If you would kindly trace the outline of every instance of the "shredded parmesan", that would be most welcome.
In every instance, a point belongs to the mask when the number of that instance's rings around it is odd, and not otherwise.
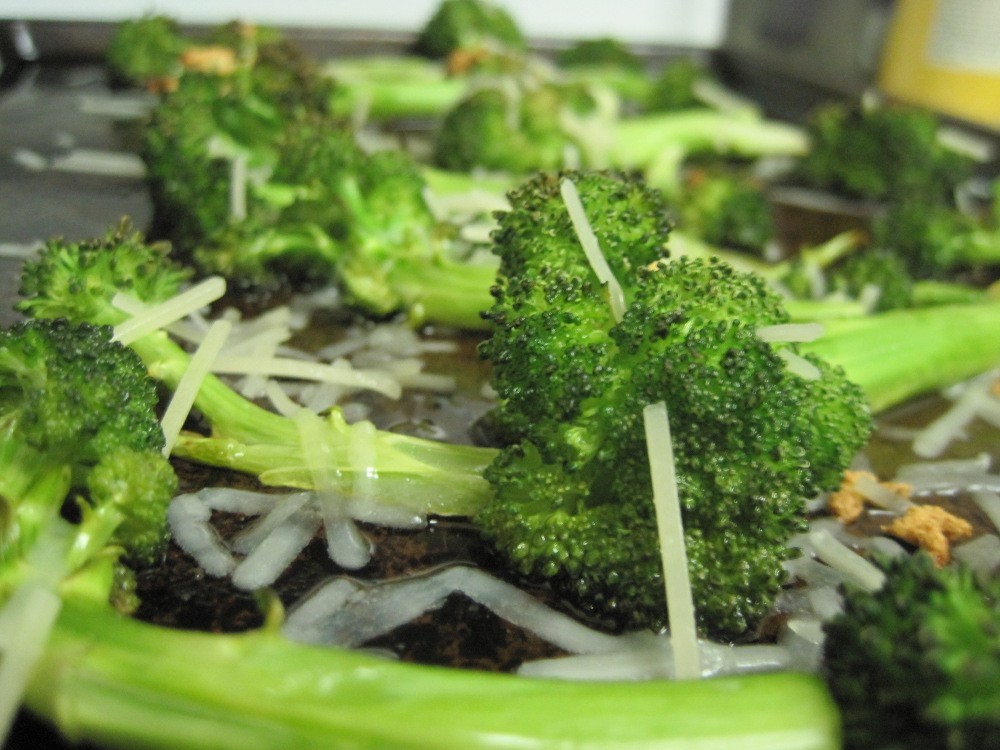
[[[161,329],[222,297],[226,290],[226,281],[220,277],[212,276],[159,304],[148,306],[142,311],[115,327],[113,339],[123,344],[127,345],[152,332]],[[112,305],[117,307],[123,302],[117,294],[112,300]],[[126,302],[124,306],[135,309]]]
[[[575,231],[587,258],[600,282],[607,285],[612,313],[616,321],[621,321],[625,312],[625,303],[624,292],[611,270],[603,254],[586,214],[575,184],[570,179],[563,179],[560,184],[560,191],[573,225]]]
[[[819,559],[870,591],[877,591],[882,587],[885,581],[885,574],[877,567],[841,542],[834,538],[830,532],[824,529],[810,531],[808,538],[813,551]]]
[[[247,215],[248,160],[245,154],[236,154],[230,162],[230,177],[229,194],[230,218],[235,221],[243,221]]]
[[[821,376],[821,372],[815,365],[799,355],[787,349],[777,349],[776,354],[784,360],[787,370],[791,373],[808,380],[818,380]]]
[[[665,403],[659,402],[643,408],[643,417],[653,490],[653,497],[658,529],[675,669],[677,679],[693,679],[701,676],[699,649],[680,503],[677,487],[669,419]]]
[[[375,391],[393,399],[399,399],[402,390],[399,382],[388,373],[380,371],[355,370],[345,359],[329,364],[284,357],[265,357],[230,355],[222,354],[213,362],[212,371],[219,374],[262,375],[333,383],[349,387]]]
[[[193,405],[204,379],[210,371],[212,362],[223,346],[232,326],[228,321],[221,320],[213,323],[200,346],[192,356],[187,368],[180,379],[161,420],[161,426],[165,439],[163,455],[168,456]]]
[[[823,326],[818,323],[785,323],[758,327],[756,331],[757,337],[762,341],[773,343],[810,342],[819,338],[823,332]]]

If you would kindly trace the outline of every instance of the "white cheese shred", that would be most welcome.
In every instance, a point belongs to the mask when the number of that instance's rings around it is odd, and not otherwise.
[[[757,337],[762,341],[772,343],[795,342],[809,342],[817,339],[823,334],[823,326],[818,323],[787,323],[762,326],[756,329]]]
[[[264,357],[245,355],[229,355],[223,354],[214,361],[212,371],[218,374],[261,375],[332,383],[348,387],[375,391],[393,399],[399,399],[402,389],[397,379],[385,372],[353,369],[345,360],[340,364],[329,364],[296,359],[288,357]]]
[[[210,370],[212,362],[225,343],[232,326],[229,321],[220,320],[213,323],[200,346],[192,356],[187,368],[181,377],[161,420],[161,426],[165,439],[163,455],[168,456],[193,405],[202,383]]]
[[[212,276],[163,302],[149,306],[114,328],[114,340],[127,345],[150,333],[163,328],[185,317],[195,311],[221,298],[226,292],[226,283],[223,278]],[[116,295],[112,300],[112,305],[127,312],[137,309],[134,303],[125,296]]]
[[[607,285],[612,313],[616,321],[620,322],[625,313],[625,300],[623,290],[615,277],[602,252],[587,216],[575,184],[570,179],[563,179],[560,184],[560,192],[568,212],[575,231],[587,258],[600,282]]]
[[[818,558],[868,590],[873,592],[880,590],[885,581],[885,575],[880,569],[847,546],[833,537],[827,530],[822,529],[809,532],[809,542],[813,551]]]
[[[701,676],[699,647],[679,496],[677,487],[669,419],[665,403],[658,402],[644,407],[643,417],[653,490],[653,497],[658,530],[671,635],[671,646],[674,658],[675,676],[679,679],[695,679]]]
[[[232,159],[230,165],[230,186],[229,196],[230,218],[235,221],[241,221],[247,218],[247,209],[248,161],[245,154],[237,154]]]
[[[787,371],[806,380],[818,380],[821,376],[821,371],[812,363],[803,357],[787,349],[778,349],[775,353],[784,360]]]

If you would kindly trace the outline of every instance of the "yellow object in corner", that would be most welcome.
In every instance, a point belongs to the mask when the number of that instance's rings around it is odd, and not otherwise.
[[[921,106],[1000,132],[1000,0],[898,0],[886,39],[878,77],[879,88],[889,97]]]

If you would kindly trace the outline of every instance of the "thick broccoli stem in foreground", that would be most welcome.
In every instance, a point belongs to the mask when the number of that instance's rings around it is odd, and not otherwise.
[[[849,379],[862,387],[874,411],[880,411],[912,397],[976,375],[1000,363],[1000,304],[996,303],[948,305],[891,311],[875,315],[829,320],[824,323],[824,334],[816,340],[802,345],[802,349],[843,367]]]
[[[481,672],[409,665],[360,653],[294,644],[269,628],[236,636],[168,630],[125,618],[103,605],[69,599],[29,689],[27,705],[53,722],[69,739],[111,746],[196,750],[250,750],[280,747],[323,748],[482,749],[512,744],[546,750],[580,745],[600,750],[639,747],[765,748],[769,750],[832,750],[838,746],[838,718],[822,683],[811,674],[783,673],[684,682],[596,683],[559,683]]]

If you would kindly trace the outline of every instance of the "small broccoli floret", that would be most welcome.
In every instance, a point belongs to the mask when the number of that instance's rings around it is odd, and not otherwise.
[[[816,111],[807,125],[811,141],[810,150],[799,160],[797,171],[800,179],[813,186],[857,198],[900,201],[925,199],[935,203],[951,201],[955,187],[971,173],[971,159],[944,146],[939,137],[938,119],[932,114],[918,109],[900,106],[851,107],[832,103]]]
[[[427,57],[440,59],[461,51],[489,50],[506,48],[514,50],[522,49],[525,45],[523,35],[513,17],[501,7],[485,0],[442,0],[435,12],[427,21],[421,30],[414,45],[415,52]]]
[[[178,77],[182,71],[181,55],[190,44],[184,37],[176,20],[169,17],[152,15],[123,21],[116,29],[108,45],[106,56],[113,77],[127,84],[156,87],[163,85],[164,81]]]
[[[686,176],[683,189],[677,199],[678,227],[713,245],[731,248],[760,255],[773,239],[775,230],[772,206],[759,182],[742,173],[702,169],[696,169]]]
[[[1000,225],[991,225],[989,221],[961,212],[957,209],[941,203],[915,199],[896,202],[889,205],[884,214],[876,219],[873,227],[874,243],[898,256],[916,278],[944,278],[961,269],[1000,266]]]
[[[914,282],[906,265],[899,256],[886,250],[875,247],[849,257],[831,271],[829,284],[833,290],[842,292],[853,298],[863,298],[871,294],[875,300],[873,310],[882,311],[909,307],[915,303],[914,290]]]
[[[704,67],[692,59],[686,57],[670,61],[664,64],[654,78],[644,102],[645,108],[649,111],[674,111],[705,107],[705,103],[696,92],[696,82],[706,75]]]
[[[824,672],[843,716],[845,747],[871,749],[909,747],[981,748],[993,744],[1000,728],[1000,630],[1000,591],[995,580],[988,580],[963,567],[936,567],[929,555],[922,553],[882,561],[887,582],[875,593],[849,585],[844,592],[844,611],[825,625]]]
[[[92,523],[87,513],[105,513],[112,505],[143,516],[147,511],[159,516],[145,525],[160,543],[164,538],[166,500],[175,484],[172,471],[159,454],[164,442],[157,415],[158,398],[155,386],[136,354],[111,340],[112,329],[54,319],[24,321],[0,332],[0,430],[4,444],[1,494],[7,507],[4,541],[24,554],[59,512],[70,485],[49,493],[36,494],[18,491],[48,477],[58,487],[62,482],[96,482],[83,505],[86,514],[80,538],[95,540],[86,546],[99,548],[106,544],[118,523],[111,524],[107,533],[97,533],[105,524]],[[133,536],[126,531],[121,540],[130,549],[148,558],[159,545],[141,534]],[[130,496],[131,488],[144,483],[157,490],[167,489],[167,497],[139,507],[146,499],[153,500],[152,491],[140,499]],[[116,471],[120,488],[111,498],[107,482],[97,478]],[[144,474],[132,473],[131,468],[144,467]]]
[[[870,422],[862,394],[836,369],[814,359],[815,378],[789,371],[779,351],[795,345],[769,344],[757,337],[757,329],[788,321],[780,299],[758,278],[717,262],[662,259],[667,225],[662,197],[612,172],[538,176],[511,195],[512,212],[501,215],[495,242],[501,265],[496,304],[490,314],[494,332],[481,350],[494,366],[498,420],[516,439],[486,471],[496,495],[476,516],[485,534],[523,573],[546,577],[585,608],[629,627],[660,627],[665,618],[658,543],[641,415],[644,406],[665,400],[671,419],[696,607],[704,631],[730,636],[747,631],[767,612],[782,583],[787,538],[804,525],[804,498],[839,482],[840,473],[869,434]],[[629,304],[620,322],[572,229],[558,186],[560,179],[574,180],[594,232]]]

